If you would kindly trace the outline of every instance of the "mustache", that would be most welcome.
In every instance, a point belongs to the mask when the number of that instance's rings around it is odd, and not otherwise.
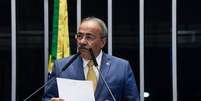
[[[88,46],[84,45],[80,45],[79,44],[78,49],[82,49],[89,50],[91,48]]]

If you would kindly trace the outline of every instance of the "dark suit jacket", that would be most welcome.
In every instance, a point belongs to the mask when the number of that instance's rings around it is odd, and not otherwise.
[[[128,61],[112,56],[103,53],[100,70],[114,95],[116,99],[116,101],[139,101],[139,97],[135,79],[130,65]],[[53,72],[51,73],[51,77],[56,77],[73,79],[78,80],[85,80],[85,78],[83,68],[83,62],[81,58],[82,57],[78,57],[64,72],[60,73],[61,70],[64,64],[68,63],[72,56],[70,57],[55,61],[54,68]],[[112,101],[112,98],[105,85],[102,79],[100,77],[98,81],[95,93],[95,97],[96,101],[101,101],[108,100]],[[48,86],[47,84],[43,100],[45,101],[49,101],[50,98],[54,97],[58,97],[58,94],[56,81],[52,81]]]

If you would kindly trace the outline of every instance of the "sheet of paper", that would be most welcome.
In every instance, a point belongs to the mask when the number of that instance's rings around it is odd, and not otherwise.
[[[91,81],[81,80],[63,79],[65,78],[57,78],[57,83],[58,87],[59,97],[65,100],[66,101],[95,101],[93,87],[92,88],[92,83]]]

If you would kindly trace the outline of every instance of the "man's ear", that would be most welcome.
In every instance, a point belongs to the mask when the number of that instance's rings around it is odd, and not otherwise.
[[[106,45],[107,41],[107,39],[108,38],[104,37],[102,39],[102,44],[101,48],[102,48]]]

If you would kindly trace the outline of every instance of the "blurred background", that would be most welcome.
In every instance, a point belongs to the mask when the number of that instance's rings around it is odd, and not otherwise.
[[[149,96],[145,97],[145,101],[172,101],[173,96],[172,93],[172,0],[144,0],[144,44],[145,42],[144,51],[144,82],[145,92],[149,94]],[[27,97],[28,95],[32,93],[44,83],[44,0],[16,0],[16,58],[16,100],[21,101]],[[200,62],[201,54],[201,12],[200,14],[201,6],[201,0],[177,0],[177,75],[178,97],[178,101],[201,101],[201,77],[200,79],[201,66]],[[129,60],[133,68],[139,90],[140,90],[139,43],[139,0],[113,0],[112,15],[113,27],[112,29],[113,33],[112,37],[113,39],[113,55]],[[11,51],[11,0],[0,0],[0,10],[1,14],[0,19],[0,94],[1,101],[11,101],[11,58],[12,60]],[[101,18],[107,23],[108,16],[107,9],[108,0],[82,0],[81,7],[81,14],[82,18],[89,16],[93,16]],[[74,38],[77,26],[77,0],[68,0],[68,10],[71,52],[72,54],[76,53],[76,46]],[[49,0],[49,42],[51,44],[53,8],[54,0]],[[43,94],[43,89],[31,98],[34,101],[39,101]]]

